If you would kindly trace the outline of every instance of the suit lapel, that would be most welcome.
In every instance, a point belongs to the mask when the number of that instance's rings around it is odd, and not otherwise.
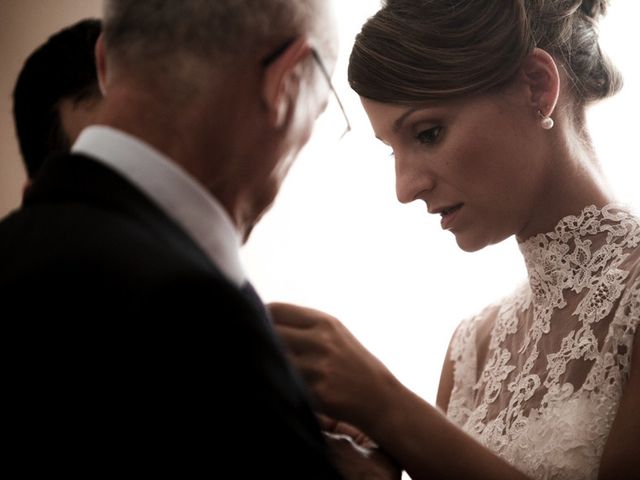
[[[241,288],[241,291],[246,298],[258,309],[264,318],[268,325],[271,325],[271,318],[269,313],[264,304],[252,285],[248,282],[245,282]]]

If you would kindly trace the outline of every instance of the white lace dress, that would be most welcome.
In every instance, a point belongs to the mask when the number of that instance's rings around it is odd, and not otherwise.
[[[462,323],[452,338],[451,358],[454,363],[454,383],[447,414],[452,421],[521,471],[536,479],[596,479],[603,450],[629,374],[633,339],[640,321],[640,221],[625,210],[610,204],[601,210],[593,206],[585,208],[580,215],[563,218],[553,232],[538,235],[520,244],[528,272],[528,282],[500,303],[489,307],[480,314]]]

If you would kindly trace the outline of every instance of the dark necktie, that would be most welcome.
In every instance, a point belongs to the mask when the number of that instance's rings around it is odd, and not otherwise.
[[[266,321],[271,325],[271,318],[269,313],[253,286],[247,281],[240,288],[242,292],[245,296],[264,316]]]

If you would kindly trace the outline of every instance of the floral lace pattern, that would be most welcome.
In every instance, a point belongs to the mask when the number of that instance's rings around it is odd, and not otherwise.
[[[527,266],[528,282],[506,299],[461,324],[453,338],[450,352],[454,367],[454,384],[447,413],[450,419],[517,468],[535,479],[595,479],[605,443],[629,374],[632,344],[640,316],[640,220],[618,206],[608,205],[601,209],[589,205],[579,215],[564,217],[552,232],[534,236],[519,245]]]

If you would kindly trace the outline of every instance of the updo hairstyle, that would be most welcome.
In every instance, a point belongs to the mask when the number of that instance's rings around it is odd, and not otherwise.
[[[526,56],[537,47],[549,53],[565,73],[568,85],[564,85],[579,107],[615,94],[622,87],[622,77],[600,49],[597,26],[599,20],[607,11],[608,0],[386,0],[381,10],[368,20],[357,37],[351,54],[348,73],[350,86],[361,96],[380,102],[398,104],[413,104],[496,91],[513,80]]]

